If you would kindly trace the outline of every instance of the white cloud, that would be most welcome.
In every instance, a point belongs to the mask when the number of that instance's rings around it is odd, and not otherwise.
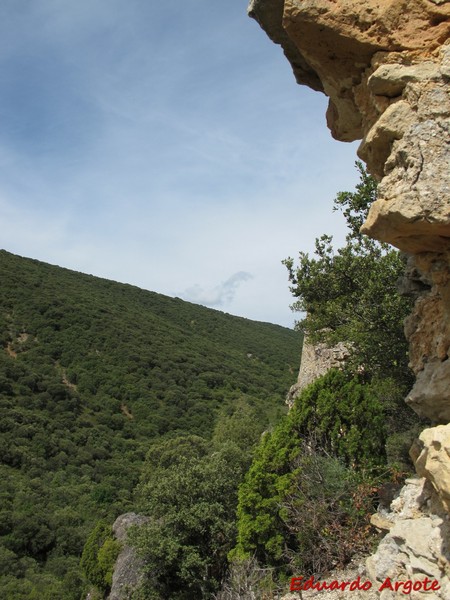
[[[252,279],[254,277],[249,273],[241,271],[235,273],[222,283],[212,288],[204,288],[197,284],[185,290],[180,296],[184,299],[188,301],[212,307],[223,307],[229,305],[233,300],[241,284]]]

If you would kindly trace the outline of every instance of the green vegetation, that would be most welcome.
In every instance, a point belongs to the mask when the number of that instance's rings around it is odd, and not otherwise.
[[[373,540],[368,517],[376,509],[377,493],[387,480],[395,479],[411,469],[408,450],[419,427],[419,419],[403,402],[412,379],[408,366],[407,344],[403,334],[403,321],[410,309],[410,301],[397,295],[395,286],[404,269],[403,259],[396,250],[360,235],[359,230],[376,195],[376,183],[358,163],[361,179],[355,193],[339,193],[334,208],[343,211],[349,230],[346,245],[335,252],[330,235],[317,239],[315,257],[301,252],[297,268],[291,258],[285,261],[296,300],[293,309],[306,312],[299,326],[312,342],[345,343],[351,355],[343,371],[332,370],[303,390],[289,414],[283,418],[271,433],[267,433],[256,450],[254,460],[239,489],[237,544],[229,555],[233,563],[227,585],[230,592],[226,598],[233,598],[232,582],[234,573],[242,573],[251,560],[255,561],[258,568],[271,568],[275,579],[297,572],[305,576],[321,574],[338,565],[344,565],[356,552],[369,549]]]
[[[272,432],[265,435],[257,450],[252,464],[239,491],[238,526],[238,543],[230,557],[242,560],[254,556],[262,565],[274,567],[283,572],[288,568],[300,567],[302,574],[316,574],[337,562],[343,565],[362,544],[361,536],[354,534],[359,527],[366,533],[366,514],[356,509],[352,498],[363,498],[362,489],[374,487],[380,467],[385,465],[386,430],[381,399],[377,395],[377,389],[347,372],[332,370],[304,390],[289,413]],[[369,507],[373,508],[369,495],[365,498]]]
[[[88,586],[95,586],[96,599],[103,600],[111,585],[113,564],[120,547],[111,534],[111,524],[118,514],[132,510],[147,516],[144,525],[129,532],[132,543],[146,562],[141,587],[133,592],[133,600],[228,600],[270,596],[288,574],[318,575],[347,562],[356,552],[367,551],[375,538],[368,521],[385,481],[399,480],[410,467],[408,449],[420,423],[403,401],[411,381],[402,324],[410,303],[396,294],[395,285],[404,268],[399,252],[360,235],[358,230],[376,193],[376,185],[359,164],[361,180],[355,193],[339,193],[334,206],[345,216],[349,230],[346,246],[335,251],[328,235],[317,240],[315,257],[300,252],[299,265],[286,259],[296,309],[307,313],[298,326],[313,341],[344,342],[352,355],[343,371],[332,370],[302,391],[289,414],[283,414],[283,399],[297,372],[302,334],[279,327],[248,321],[129,286],[106,281],[0,252],[0,404],[3,410],[1,449],[2,503],[0,513],[0,587],[5,600],[78,600]]]
[[[222,410],[219,415],[211,441],[196,436],[180,436],[176,438],[155,441],[148,452],[137,491],[138,511],[150,517],[147,524],[134,531],[132,541],[144,559],[146,576],[140,589],[135,591],[132,600],[188,600],[192,598],[211,598],[219,589],[228,569],[227,555],[235,543],[236,529],[237,490],[252,460],[254,446],[259,441],[264,426],[256,406],[245,397],[236,403],[233,412]]]
[[[109,527],[117,515],[135,509],[138,501],[150,511],[152,498],[137,500],[134,494],[148,450],[159,443],[176,443],[177,436],[201,436],[203,444],[223,445],[241,421],[237,415],[247,416],[248,445],[255,441],[263,429],[282,415],[284,395],[296,376],[301,345],[301,335],[281,327],[246,320],[132,287],[66,270],[0,251],[0,356],[1,456],[2,500],[0,510],[0,587],[4,600],[78,600],[86,584],[85,573],[93,582],[100,568],[102,590],[109,584],[109,561],[114,552],[108,543],[91,560],[84,558],[85,575],[78,564],[88,537],[102,519]],[[224,448],[210,465],[204,455],[186,473],[209,468],[222,456],[223,465],[234,454]],[[247,447],[242,427],[236,443]],[[204,490],[208,499],[216,491]],[[175,473],[168,465],[168,477]]]
[[[120,544],[114,537],[111,527],[105,521],[99,521],[94,529],[88,538],[84,547],[81,559],[81,567],[86,575],[90,583],[100,590],[105,592],[111,588],[114,565],[121,548]]]
[[[148,577],[141,598],[171,599],[210,598],[218,589],[227,567],[227,554],[231,549],[235,539],[235,513],[237,501],[237,488],[249,463],[248,457],[233,441],[216,446],[212,453],[208,445],[202,438],[191,436],[157,443],[149,451],[140,489],[141,502],[139,509],[152,518],[135,533],[135,542],[145,560]]]
[[[364,170],[361,163],[356,163],[361,177],[354,193],[342,192],[338,194],[333,208],[342,212],[347,222],[348,232],[346,245],[334,251],[331,236],[324,235],[317,239],[315,256],[311,257],[306,253],[300,252],[297,267],[291,257],[284,261],[288,269],[292,294],[298,299],[293,306],[294,310],[307,312],[304,318],[299,324],[299,328],[306,333],[312,341],[324,341],[331,345],[344,341],[353,347],[353,370],[363,365],[366,373],[383,377],[392,377],[401,382],[412,383],[412,375],[407,366],[408,362],[407,347],[403,331],[403,321],[410,311],[411,301],[397,293],[396,286],[398,279],[403,275],[405,264],[404,257],[389,245],[378,242],[360,234],[359,230],[376,196],[376,183]]]
[[[291,258],[284,261],[288,269],[292,293],[297,299],[292,308],[307,313],[297,326],[313,342],[321,341],[333,346],[336,342],[345,342],[351,354],[347,367],[350,372],[357,375],[374,390],[382,405],[386,434],[383,438],[389,463],[404,469],[410,468],[408,450],[417,431],[419,421],[416,414],[405,404],[404,399],[413,383],[413,375],[408,366],[408,347],[403,330],[403,322],[411,311],[412,299],[398,295],[396,287],[404,272],[404,256],[394,248],[361,235],[359,231],[376,196],[376,182],[367,174],[361,163],[356,163],[361,178],[355,192],[340,192],[335,200],[334,209],[343,213],[348,229],[345,246],[334,251],[331,237],[326,235],[316,240],[316,252],[314,258],[301,251],[297,268]],[[353,427],[359,428],[356,420]]]

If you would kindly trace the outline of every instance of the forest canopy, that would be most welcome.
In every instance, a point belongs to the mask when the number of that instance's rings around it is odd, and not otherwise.
[[[0,407],[2,411],[0,446],[2,490],[0,517],[0,587],[4,600],[78,600],[88,582],[79,560],[88,538],[100,521],[111,525],[117,516],[136,507],[135,489],[150,445],[157,441],[188,435],[201,437],[207,445],[216,434],[226,438],[238,411],[253,415],[253,440],[284,411],[285,392],[295,379],[301,348],[301,335],[295,331],[230,315],[133,287],[85,275],[0,251]],[[98,582],[100,572],[108,578],[108,571],[90,565],[87,571]]]

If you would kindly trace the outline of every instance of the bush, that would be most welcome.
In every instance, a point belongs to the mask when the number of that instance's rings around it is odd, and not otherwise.
[[[378,478],[370,471],[357,472],[347,467],[337,459],[319,452],[303,441],[303,450],[294,462],[296,472],[289,493],[282,503],[281,514],[290,537],[294,539],[293,548],[286,547],[286,558],[292,572],[299,572],[307,576],[321,574],[337,566],[341,567],[348,563],[354,554],[369,551],[374,539],[368,519],[373,512],[378,486]]]
[[[186,600],[192,598],[209,598],[218,589],[227,567],[227,554],[235,541],[235,515],[238,485],[248,464],[245,452],[231,441],[217,444],[211,454],[208,442],[196,436],[181,436],[153,444],[148,453],[139,488],[140,498],[139,510],[150,517],[147,523],[138,529],[130,532],[130,537],[145,561],[145,569],[148,576],[143,585],[145,598]]]
[[[383,407],[377,399],[377,389],[348,373],[334,370],[330,371],[303,391],[290,412],[271,433],[265,435],[257,451],[253,462],[239,490],[238,519],[238,543],[229,556],[231,560],[249,559],[253,556],[263,565],[279,569],[279,573],[288,572],[300,562],[304,572],[346,562],[361,546],[367,532],[368,518],[373,510],[374,493],[378,479],[376,473],[385,469],[385,432]]]
[[[354,467],[364,465],[379,465],[385,463],[386,420],[385,409],[379,399],[377,385],[371,385],[360,375],[354,375],[349,372],[332,369],[305,389],[296,401],[294,409],[289,416],[293,432],[298,437],[307,436],[314,439],[315,446],[340,459],[346,464]]]
[[[261,598],[265,600],[271,600],[282,595],[285,590],[285,586],[279,586],[274,579],[274,574],[273,569],[261,567],[254,557],[247,559],[234,561],[230,566],[230,569],[219,593],[214,596],[214,600],[255,600],[255,598]]]
[[[112,582],[112,576],[115,562],[120,551],[121,546],[119,542],[114,539],[111,527],[103,521],[100,520],[88,538],[82,553],[81,562],[81,566],[90,583],[103,592],[105,592],[110,589]]]

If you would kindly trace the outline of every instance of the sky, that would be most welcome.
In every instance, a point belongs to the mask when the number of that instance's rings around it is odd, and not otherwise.
[[[283,258],[313,251],[315,238],[325,233],[332,234],[339,245],[346,235],[343,217],[331,209],[336,192],[353,189],[359,178],[354,165],[357,145],[333,141],[325,122],[326,97],[296,84],[292,71],[279,46],[272,43],[256,22],[247,17],[245,0],[3,0],[0,4],[0,247],[13,253],[198,303],[232,314],[291,327],[299,316],[291,311],[292,297]]]

